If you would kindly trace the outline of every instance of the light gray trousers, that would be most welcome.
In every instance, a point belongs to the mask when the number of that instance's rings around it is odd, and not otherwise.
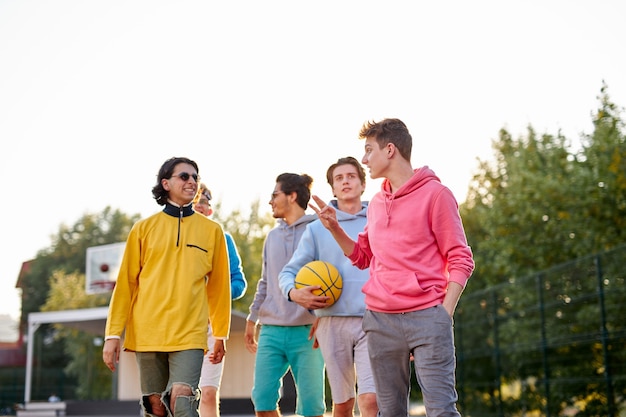
[[[390,314],[366,310],[363,320],[363,330],[367,333],[369,354],[376,387],[380,417],[395,417],[408,416],[408,401],[410,389],[410,356],[412,352],[417,380],[422,392],[427,415],[431,417],[461,417],[455,405],[458,398],[455,386],[455,365],[456,365],[452,319],[441,305],[422,310],[406,313]]]

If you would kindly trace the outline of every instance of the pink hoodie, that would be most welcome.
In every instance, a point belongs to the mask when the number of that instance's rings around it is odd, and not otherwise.
[[[367,215],[368,219],[365,229],[360,235],[350,258],[354,265],[362,269],[370,267],[370,278],[363,287],[367,309],[387,313],[400,313],[425,309],[442,303],[450,280],[464,287],[474,268],[472,253],[467,241],[455,198],[450,190],[441,184],[439,179],[429,167],[425,166],[415,170],[412,178],[392,195],[388,179],[384,181],[380,190],[369,203]]]

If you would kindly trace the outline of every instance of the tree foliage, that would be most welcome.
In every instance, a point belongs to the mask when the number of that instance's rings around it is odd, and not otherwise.
[[[485,286],[498,284],[511,277],[525,275],[577,257],[612,248],[626,240],[626,147],[622,121],[618,107],[610,101],[607,91],[603,86],[600,98],[600,106],[593,117],[594,133],[584,136],[583,148],[576,151],[563,135],[538,134],[530,126],[526,136],[514,140],[506,130],[501,130],[497,141],[493,143],[494,161],[481,161],[469,188],[467,201],[461,208],[469,240],[477,258],[476,282],[471,285]]]
[[[63,271],[68,274],[76,272],[85,274],[86,251],[88,247],[124,241],[132,226],[139,218],[138,214],[130,216],[108,206],[99,214],[86,213],[71,226],[61,224],[56,235],[51,236],[51,243],[50,247],[40,250],[31,264],[31,268],[22,278],[22,327],[26,324],[29,313],[40,311],[40,307],[45,304],[48,296],[50,280],[55,271]]]
[[[219,202],[215,207],[216,214],[214,216],[215,220],[221,223],[226,231],[232,234],[242,261],[242,265],[247,281],[247,291],[243,297],[233,302],[233,308],[247,315],[249,307],[253,300],[258,281],[261,275],[262,265],[262,254],[265,238],[270,229],[274,226],[275,221],[271,213],[260,213],[260,200],[256,200],[251,205],[250,211],[247,220],[240,210],[235,210],[222,217]]]
[[[611,102],[606,86],[603,86],[599,102],[599,107],[593,117],[594,132],[583,137],[583,148],[578,159],[582,168],[578,186],[580,186],[579,197],[585,197],[585,204],[581,208],[578,218],[580,220],[578,232],[582,240],[578,253],[580,255],[591,252],[610,249],[618,243],[626,241],[626,137],[624,131],[624,120],[620,117],[624,110]]]
[[[76,291],[84,290],[84,282],[81,288],[73,288],[76,284],[72,277],[82,276],[84,280],[86,253],[88,247],[117,242],[125,240],[130,228],[139,218],[138,214],[130,216],[107,207],[99,214],[86,213],[72,225],[60,225],[58,233],[51,237],[51,246],[39,251],[36,257],[30,263],[30,270],[21,277],[22,295],[22,306],[21,325],[25,332],[29,313],[53,309],[62,310],[70,308],[74,305],[87,306],[82,304],[82,298],[76,295]],[[46,344],[46,348],[41,350],[37,358],[37,366],[46,370],[48,374],[78,367],[77,362],[84,361],[82,357],[69,354],[77,349],[82,342],[73,334],[70,338],[66,332],[60,332],[51,325],[42,325],[36,333],[35,341],[28,341],[32,343]],[[50,393],[45,381],[36,379],[32,399],[45,399]],[[86,303],[94,307],[94,302],[102,306],[108,303],[108,298],[94,298]],[[56,392],[66,399],[76,398],[81,392]],[[55,284],[59,287],[51,293],[51,284]],[[70,380],[65,386],[72,385]]]
[[[112,392],[112,378],[111,373],[102,360],[101,351],[102,335],[94,335],[59,324],[54,324],[55,338],[65,340],[65,353],[70,358],[64,370],[66,374],[77,381],[75,394],[77,399],[110,399]],[[85,291],[85,275],[80,273],[67,274],[57,270],[50,279],[50,291],[46,303],[41,307],[41,311],[55,311],[98,307],[107,305],[111,294],[101,294],[87,295]]]

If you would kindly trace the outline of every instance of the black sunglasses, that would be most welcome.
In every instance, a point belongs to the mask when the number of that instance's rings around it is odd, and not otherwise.
[[[172,175],[172,177],[178,177],[183,181],[185,182],[189,180],[190,177],[193,178],[196,183],[200,180],[200,176],[198,174],[194,173],[195,174],[190,174],[186,172],[182,172],[182,173],[176,175]]]

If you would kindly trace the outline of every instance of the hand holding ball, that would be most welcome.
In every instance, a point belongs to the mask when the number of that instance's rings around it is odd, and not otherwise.
[[[328,307],[333,304],[340,298],[342,290],[342,278],[335,266],[327,262],[318,260],[310,262],[303,266],[297,274],[295,278],[295,288],[298,289],[308,286],[318,286],[321,288],[312,292],[316,295],[331,297],[327,302]]]

